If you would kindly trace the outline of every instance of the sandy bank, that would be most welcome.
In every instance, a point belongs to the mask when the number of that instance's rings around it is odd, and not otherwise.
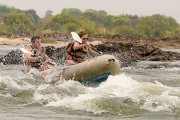
[[[9,38],[4,38],[0,37],[0,45],[13,45],[26,44],[30,44],[30,38],[15,38],[17,39]],[[52,45],[57,46],[55,45],[59,46],[57,45],[63,46],[68,44],[68,42],[57,41],[56,43],[48,43],[42,44],[47,46],[50,45],[48,46]]]
[[[116,42],[127,43],[131,43],[137,45],[142,45],[147,44],[152,45],[158,48],[167,48],[174,49],[172,48],[180,49],[180,40],[166,40],[168,41],[160,40],[127,40],[129,39],[125,40],[120,39],[118,40],[111,40],[99,38],[92,40],[90,43],[94,45],[96,45],[108,42]],[[30,38],[19,38],[15,39],[9,38],[4,38],[0,37],[0,45],[13,45],[26,44],[30,44]],[[65,46],[71,41],[69,40],[65,41],[61,40],[63,41],[57,41],[54,43],[43,43],[43,45],[48,46]]]
[[[17,39],[9,38],[4,38],[0,37],[0,45],[13,45],[26,44],[30,44],[30,38],[15,38]],[[43,43],[43,45],[48,46],[66,46],[69,42],[70,41],[64,42],[66,41],[57,41],[54,43]],[[102,44],[102,42],[100,41],[94,41],[90,43],[94,45]]]
[[[0,45],[10,45],[23,44],[28,44],[29,43],[29,39],[27,38],[18,38],[14,39],[10,38],[4,38],[0,37]]]

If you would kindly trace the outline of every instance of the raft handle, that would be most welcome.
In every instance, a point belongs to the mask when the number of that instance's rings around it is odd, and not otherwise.
[[[108,64],[111,62],[115,62],[115,59],[108,59],[108,62],[105,63]]]
[[[110,61],[115,62],[115,59],[108,59],[109,62],[112,62]]]

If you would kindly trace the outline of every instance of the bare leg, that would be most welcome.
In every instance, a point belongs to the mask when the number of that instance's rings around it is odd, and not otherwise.
[[[68,65],[72,65],[77,64],[72,60],[67,60],[66,63]]]
[[[47,72],[45,71],[39,71],[39,74],[38,75],[43,78],[47,75]]]

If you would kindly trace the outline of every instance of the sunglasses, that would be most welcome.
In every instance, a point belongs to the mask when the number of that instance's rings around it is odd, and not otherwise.
[[[88,38],[83,38],[83,40],[88,40]]]

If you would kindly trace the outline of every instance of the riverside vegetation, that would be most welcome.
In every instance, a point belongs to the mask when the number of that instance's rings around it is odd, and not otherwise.
[[[87,31],[90,35],[90,40],[92,41],[96,40],[100,41],[104,44],[94,46],[94,48],[104,53],[111,54],[116,54],[117,57],[123,61],[125,61],[125,66],[133,61],[141,60],[160,61],[165,61],[180,60],[180,56],[179,53],[162,51],[162,50],[158,48],[180,48],[180,26],[174,18],[158,14],[147,16],[139,17],[135,15],[108,15],[105,11],[99,10],[100,11],[89,9],[83,12],[80,10],[75,8],[63,9],[60,13],[56,15],[52,15],[52,11],[47,10],[45,18],[41,18],[37,15],[35,10],[27,10],[25,11],[0,5],[0,36],[3,37],[17,38],[18,37],[29,37],[35,34],[41,35],[44,43],[56,43],[56,41],[63,41],[67,42],[71,41],[70,32],[83,30]],[[6,64],[16,64],[21,61],[19,51],[11,51],[10,53],[0,59],[1,63]],[[58,48],[54,48],[53,46],[49,46],[49,50],[47,47],[47,53],[50,49],[49,55],[52,59],[56,60],[60,59],[60,63],[63,63],[63,55],[65,50],[64,47]],[[20,57],[12,58],[10,57],[15,55]]]
[[[87,31],[90,35],[95,36],[107,36],[105,37],[113,36],[117,36],[123,38],[129,38],[134,40],[138,40],[142,39],[147,40],[151,39],[160,40],[179,40],[180,36],[180,26],[174,18],[158,14],[153,15],[149,16],[138,17],[137,15],[127,15],[123,14],[119,15],[110,15],[106,12],[102,10],[96,11],[98,10],[88,9],[84,11],[84,12],[78,9],[74,8],[66,8],[62,10],[59,14],[53,15],[51,10],[47,10],[45,17],[41,18],[37,15],[35,10],[22,10],[5,6],[0,4],[0,36],[9,37],[22,37],[24,36],[29,37],[36,34],[46,37],[52,36],[51,37],[56,40],[60,40],[67,37],[71,31],[78,31],[82,30]]]

